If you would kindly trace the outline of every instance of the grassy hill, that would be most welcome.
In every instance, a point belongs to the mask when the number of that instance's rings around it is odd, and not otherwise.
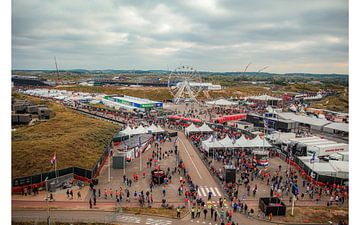
[[[115,133],[118,127],[111,123],[85,116],[56,103],[47,102],[42,101],[41,103],[46,103],[55,112],[56,116],[47,121],[36,125],[21,127],[12,132],[12,177],[20,177],[45,172],[53,169],[50,163],[51,156],[56,150],[57,156],[57,168],[60,169],[73,166],[77,166],[87,169],[92,169],[102,152],[104,147]],[[35,103],[39,103],[38,99],[30,97],[16,96],[29,99]]]

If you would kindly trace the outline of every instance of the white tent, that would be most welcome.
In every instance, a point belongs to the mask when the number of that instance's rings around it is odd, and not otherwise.
[[[262,147],[266,148],[268,147],[272,147],[272,145],[265,139],[260,138],[260,136],[258,135],[253,139],[252,138],[251,142],[252,147],[258,147],[258,148]]]
[[[200,127],[199,128],[200,132],[213,132],[213,131],[206,123],[202,123],[204,124]]]
[[[156,129],[154,133],[160,133],[165,132],[165,130],[159,126],[156,126]]]
[[[208,140],[202,141],[202,145],[204,149],[208,152],[209,152],[209,149],[214,148],[223,148],[223,144],[222,146],[219,141],[217,139],[213,139],[213,137],[212,136],[207,139]]]
[[[235,141],[235,143],[232,142],[234,141],[227,136],[229,135],[226,135],[226,137],[218,142],[225,148],[239,148],[239,144],[238,146]]]
[[[251,141],[246,139],[244,135],[242,135],[238,140],[237,138],[236,143],[239,147],[243,148],[247,148],[252,147]]]
[[[223,99],[218,99],[220,100],[210,101],[206,102],[206,104],[211,105],[226,106],[237,105],[237,103],[235,102],[230,101]]]
[[[126,135],[131,135],[133,131],[133,129],[128,125],[124,130],[120,131],[121,134]]]
[[[148,132],[149,134],[149,132],[154,133],[158,132],[157,131],[157,126],[154,125],[156,124],[152,124],[152,125],[146,128]]]
[[[193,124],[189,124],[191,125],[185,128],[185,134],[189,134],[191,132],[200,132],[199,128],[198,128],[192,123]]]
[[[144,134],[149,132],[141,125],[139,127],[134,130],[132,130],[134,131],[130,133],[132,134]]]

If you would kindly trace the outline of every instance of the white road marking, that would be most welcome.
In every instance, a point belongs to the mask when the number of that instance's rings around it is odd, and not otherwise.
[[[190,159],[198,174],[200,178],[201,180],[202,178],[200,174],[199,171],[190,155],[184,143],[181,139],[180,137],[179,139],[185,149],[186,152]]]
[[[220,195],[221,197],[221,193],[219,191],[217,187],[215,187],[215,190],[219,197]]]
[[[210,190],[206,187],[205,186],[206,193],[208,196],[209,191]]]
[[[172,221],[168,220],[161,219],[157,219],[147,218],[146,223],[144,224],[155,225],[168,225],[172,224]]]
[[[217,196],[213,188],[211,186],[210,188],[211,193],[212,191],[212,196],[216,197]]]
[[[203,187],[199,187],[199,196],[206,196],[205,194],[205,190],[204,192]]]
[[[119,217],[118,215],[116,219],[122,222],[138,223],[142,222],[141,221],[141,218],[137,217],[130,216],[120,215]]]

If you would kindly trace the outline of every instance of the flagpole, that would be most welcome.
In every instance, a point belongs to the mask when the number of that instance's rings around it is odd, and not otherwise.
[[[55,159],[54,167],[56,168],[54,168],[55,172],[55,176],[57,179],[57,170],[56,172],[57,159]]]
[[[55,176],[57,179],[57,169],[56,171],[57,164],[56,151],[55,153],[55,161],[54,165],[55,169],[54,167],[55,172]]]
[[[140,162],[140,173],[142,170],[142,161],[141,154],[142,156],[141,151],[141,146],[139,146]]]

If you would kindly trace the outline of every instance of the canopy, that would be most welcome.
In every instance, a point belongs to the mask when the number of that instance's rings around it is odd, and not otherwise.
[[[136,134],[145,134],[149,132],[141,125],[137,128],[132,130],[134,131],[131,132],[131,135]]]
[[[146,128],[148,132],[155,133],[156,133],[157,129],[157,126],[154,124],[152,124],[152,125]]]
[[[192,132],[200,132],[199,128],[198,128],[192,123],[187,127],[185,129],[185,133],[188,134]]]
[[[204,124],[200,127],[199,128],[200,131],[203,132],[213,132],[213,131],[206,123],[202,123]]]
[[[216,119],[218,122],[219,123],[223,123],[229,121],[233,121],[246,119],[246,116],[248,115],[244,114],[235,114],[233,115],[228,115],[220,117]]]
[[[160,133],[165,132],[165,130],[159,126],[156,126],[156,129],[154,133]]]
[[[239,148],[239,144],[238,146],[235,141],[235,144],[234,141],[229,138],[227,134],[226,137],[218,142],[225,148]]]
[[[132,135],[134,131],[129,125],[125,128],[125,129],[119,132],[120,135],[118,136],[123,136]]]
[[[237,103],[235,102],[230,101],[223,99],[218,99],[220,100],[210,101],[206,102],[206,104],[213,105],[226,106],[237,105]]]
[[[270,145],[269,143],[265,138],[263,139],[259,137],[261,136],[257,135],[254,139],[251,140],[251,143],[252,147],[260,147],[258,148],[262,147],[266,148],[268,147],[272,147],[271,143]]]
[[[251,141],[246,139],[244,135],[242,135],[238,140],[237,138],[236,143],[239,147],[243,148],[247,148],[252,147]]]
[[[207,140],[203,141],[202,140],[202,145],[205,150],[208,151],[210,150],[208,149],[215,148],[223,148],[223,144],[222,146],[217,139],[212,137],[211,135]]]

